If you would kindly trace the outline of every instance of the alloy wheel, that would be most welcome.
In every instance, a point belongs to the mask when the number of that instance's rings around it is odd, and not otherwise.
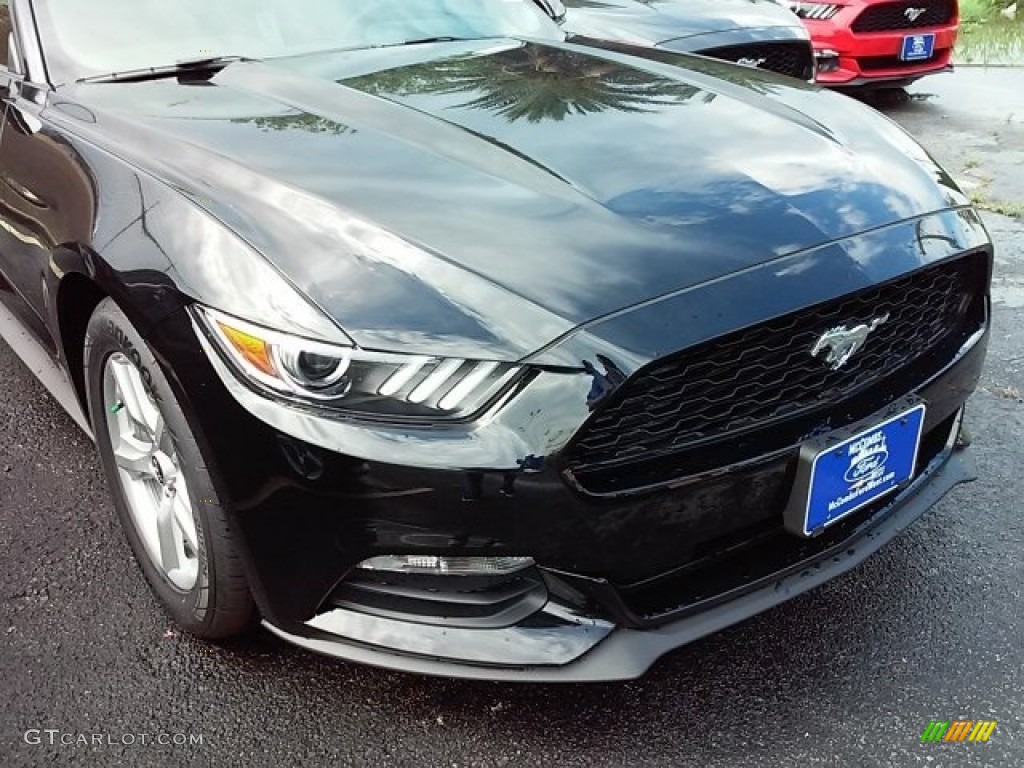
[[[148,394],[138,367],[123,353],[118,352],[108,357],[103,370],[103,400],[111,446],[124,496],[132,519],[152,563],[176,589],[187,592],[197,584],[199,570],[199,546],[192,501],[172,438],[165,426],[165,420],[158,406]]]

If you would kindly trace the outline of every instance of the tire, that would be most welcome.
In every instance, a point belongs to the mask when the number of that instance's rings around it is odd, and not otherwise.
[[[238,547],[193,432],[151,350],[111,298],[99,303],[88,322],[84,350],[84,371],[88,410],[100,457],[124,534],[153,592],[174,621],[187,632],[205,639],[223,639],[243,632],[251,625],[254,609]]]

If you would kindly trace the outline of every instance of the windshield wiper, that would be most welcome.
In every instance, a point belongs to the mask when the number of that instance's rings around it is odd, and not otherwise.
[[[136,82],[162,79],[170,77],[182,77],[198,79],[205,79],[215,74],[231,63],[248,60],[242,56],[218,56],[179,60],[175,64],[116,72],[108,74],[81,78],[76,82],[87,83]]]
[[[434,36],[407,40],[390,43],[385,43],[372,46],[376,48],[395,47],[406,46],[439,42],[447,42],[468,40],[473,38],[466,38],[450,36]]]

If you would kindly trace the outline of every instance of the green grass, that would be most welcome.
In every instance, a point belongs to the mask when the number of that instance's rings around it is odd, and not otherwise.
[[[971,201],[976,207],[1015,219],[1024,220],[1024,204],[993,199],[989,198],[985,192],[981,190],[977,190],[971,194]]]
[[[998,12],[1012,4],[1009,0],[960,0],[961,28],[956,50],[955,62],[963,64],[1000,65],[1024,65],[1024,0],[1018,0],[1017,18],[1009,21]]]

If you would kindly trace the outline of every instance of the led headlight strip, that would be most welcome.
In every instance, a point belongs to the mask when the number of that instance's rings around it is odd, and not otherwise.
[[[782,3],[788,7],[801,19],[822,20],[827,20],[832,18],[841,11],[841,6],[834,4],[830,4],[810,2],[804,2],[800,0],[788,0]]]

